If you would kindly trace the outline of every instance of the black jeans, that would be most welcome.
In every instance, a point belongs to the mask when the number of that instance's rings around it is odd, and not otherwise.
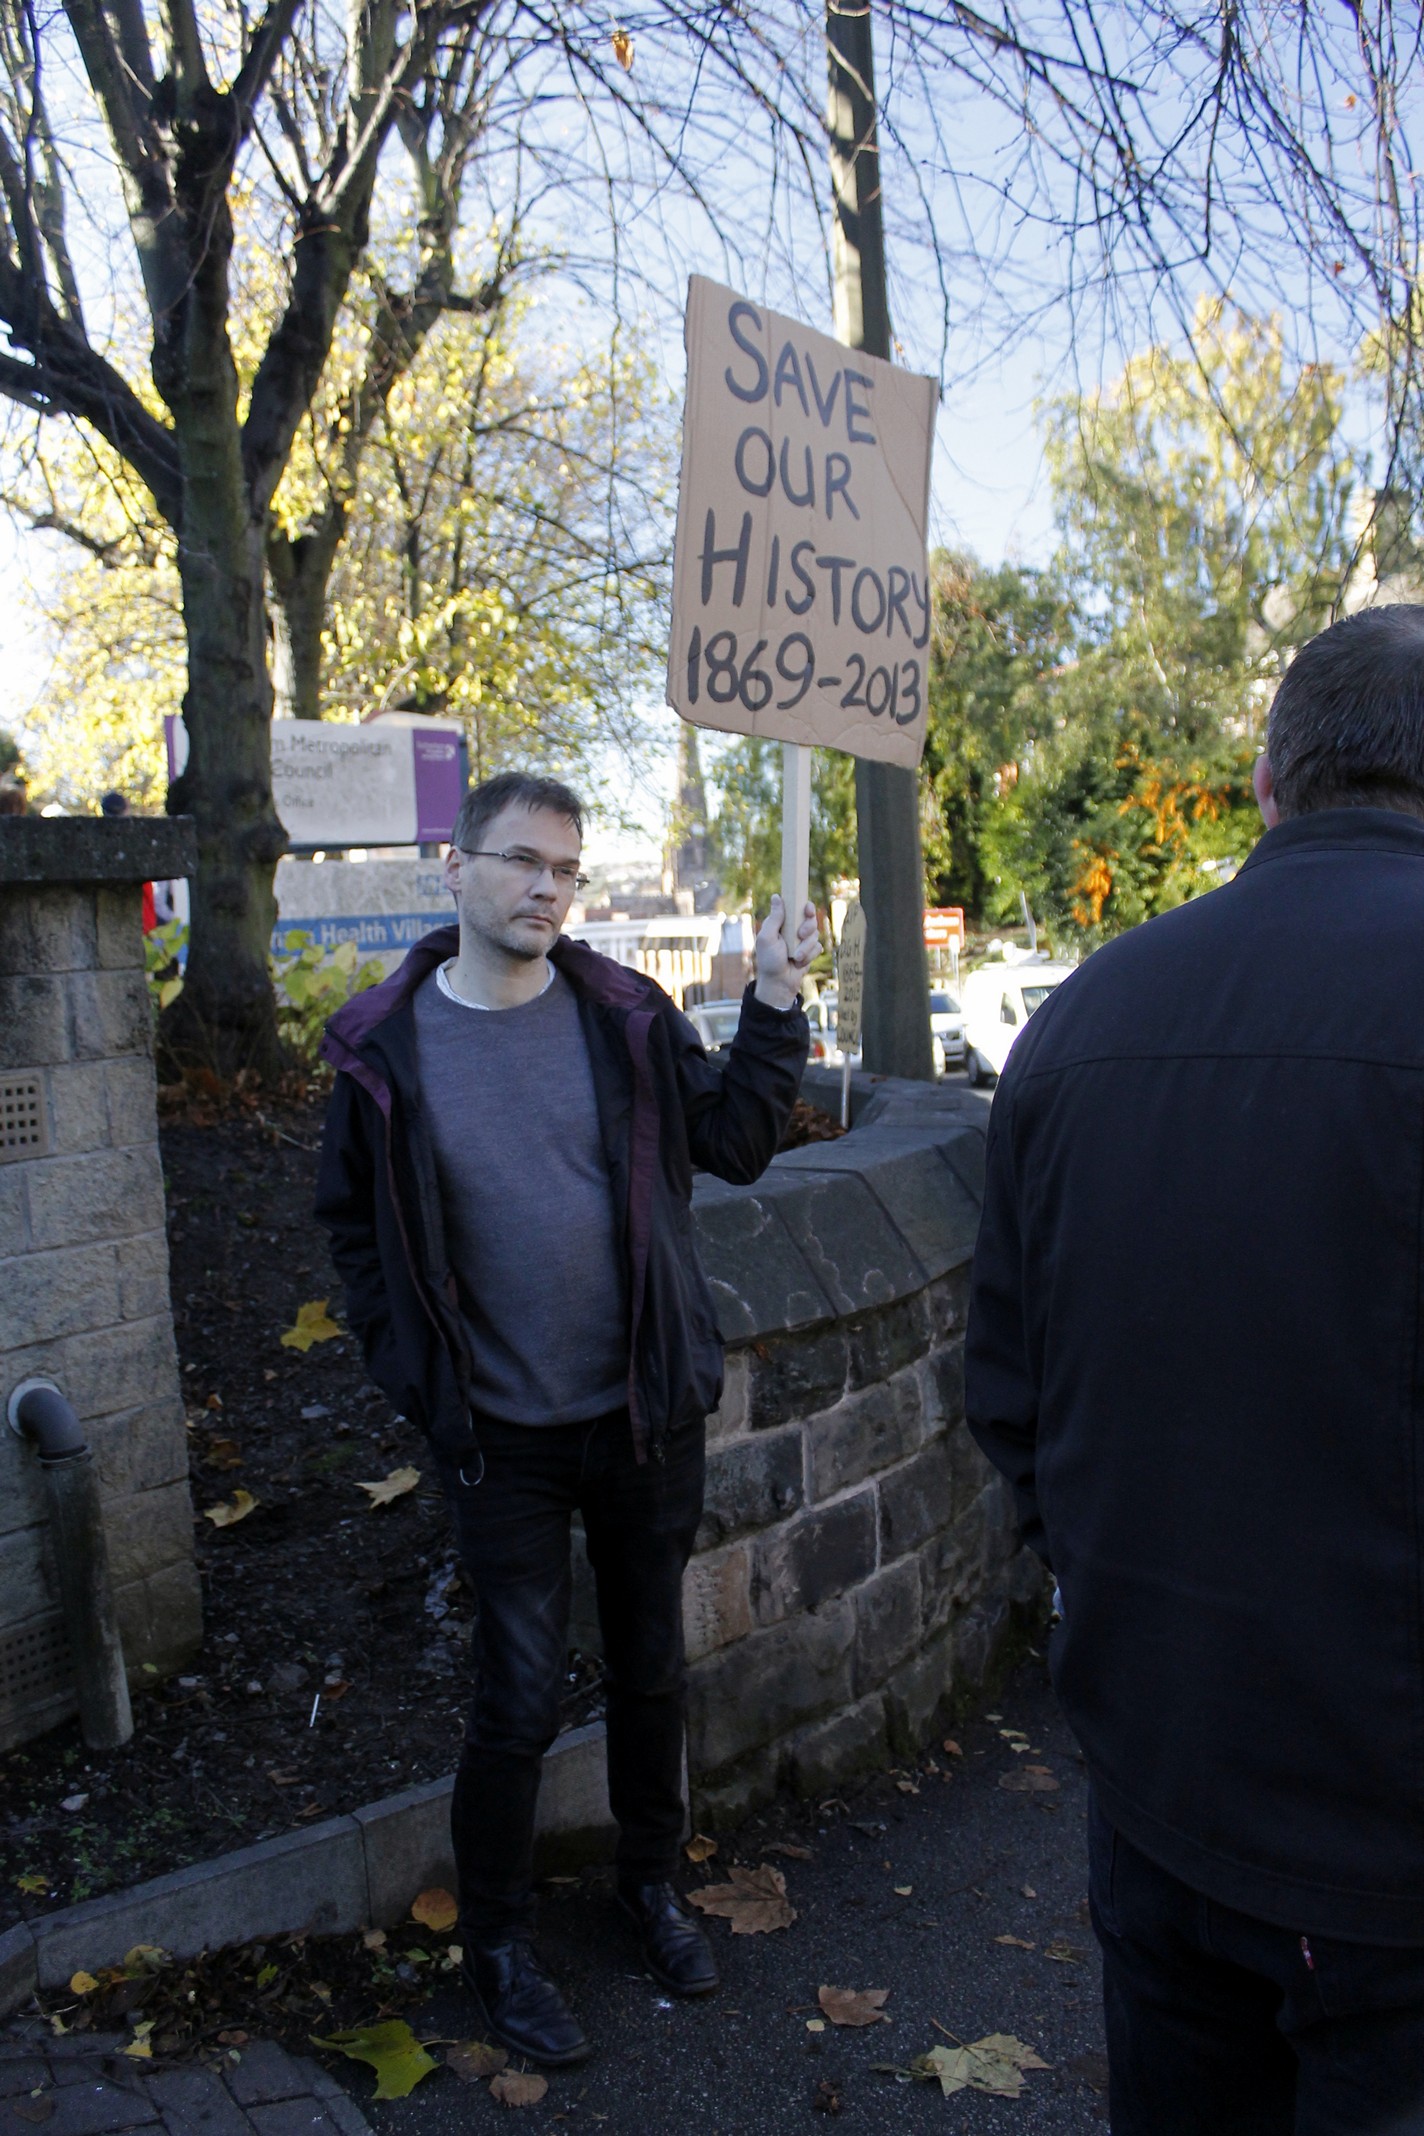
[[[581,1512],[596,1588],[606,1667],[608,1791],[618,1830],[619,1876],[635,1882],[667,1880],[676,1866],[684,1818],[682,1783],[685,1678],[681,1605],[682,1580],[702,1511],[706,1436],[701,1423],[669,1435],[661,1458],[636,1463],[628,1412],[623,1409],[589,1422],[538,1428],[479,1420],[484,1476],[473,1485],[448,1472],[444,1478],[462,1561],[476,1593],[475,1690],[452,1801],[452,1829],[465,1932],[489,1941],[532,1926],[532,1845],[541,1763],[558,1730],[571,1590],[570,1527],[572,1513]]]
[[[1424,2136],[1424,1950],[1355,1944],[1266,1924],[1208,1899],[1151,1862],[1112,1828],[1094,1804],[1089,1813],[1090,1894],[1094,1925],[1102,1949],[1112,2136]]]

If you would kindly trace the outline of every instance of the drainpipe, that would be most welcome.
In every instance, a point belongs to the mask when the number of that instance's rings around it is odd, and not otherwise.
[[[74,1664],[81,1728],[87,1747],[107,1751],[128,1742],[134,1732],[131,1707],[110,1578],[107,1547],[94,1461],[75,1411],[54,1382],[33,1377],[19,1384],[8,1397],[7,1416],[12,1429],[36,1447],[43,1477],[59,1579],[61,1605]]]

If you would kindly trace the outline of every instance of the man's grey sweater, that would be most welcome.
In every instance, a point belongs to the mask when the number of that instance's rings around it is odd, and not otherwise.
[[[435,1155],[448,1251],[473,1352],[476,1409],[506,1421],[541,1426],[588,1419],[616,1408],[626,1399],[628,1352],[626,1289],[593,1080],[574,993],[559,974],[534,1001],[497,1011],[466,1005],[443,992],[437,972],[420,986],[414,998],[420,1098]]]

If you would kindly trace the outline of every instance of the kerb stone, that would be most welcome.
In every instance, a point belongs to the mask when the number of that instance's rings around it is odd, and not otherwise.
[[[0,1935],[0,2017],[8,2014],[32,1997],[38,1983],[37,1953],[33,1934],[27,1923],[21,1923]]]
[[[353,1818],[362,1835],[369,1904],[368,1920],[374,1927],[392,1927],[404,1919],[419,1892],[437,1885],[455,1890],[455,1874],[450,1827],[450,1806],[454,1777],[447,1776],[354,1811]]]
[[[365,1923],[368,1899],[362,1832],[353,1817],[335,1819],[142,1884],[118,1896],[93,1900],[40,1918],[31,1925],[36,1941],[39,1986],[61,1986],[79,1969],[96,1970],[118,1962],[135,1943],[153,1943],[179,1957],[275,1934],[296,1932],[339,1933]]]

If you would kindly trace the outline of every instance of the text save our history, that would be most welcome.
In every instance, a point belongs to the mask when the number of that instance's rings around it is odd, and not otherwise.
[[[687,312],[688,377],[667,697],[682,716],[697,723],[914,766],[923,748],[930,600],[925,548],[930,462],[937,395],[935,381],[898,370],[700,277],[691,278]]]

